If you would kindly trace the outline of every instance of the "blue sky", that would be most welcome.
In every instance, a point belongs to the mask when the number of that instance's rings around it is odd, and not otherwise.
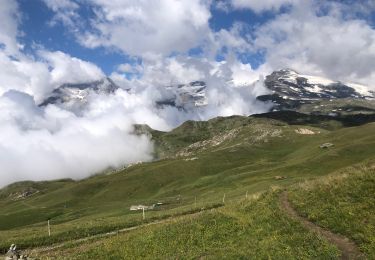
[[[21,39],[28,51],[33,52],[34,50],[34,44],[42,45],[45,48],[51,51],[61,51],[84,60],[92,62],[98,65],[106,74],[110,74],[118,65],[128,60],[125,54],[118,52],[111,51],[101,47],[94,49],[84,48],[76,41],[74,39],[70,32],[65,28],[63,24],[58,23],[55,25],[51,25],[51,20],[53,19],[54,13],[47,7],[43,1],[39,0],[20,0],[19,2],[21,11],[23,16],[20,28],[24,34]],[[82,8],[83,12],[82,13],[83,17],[88,18],[89,16],[88,11]]]
[[[51,24],[55,14],[42,0],[19,0],[19,7],[22,14],[20,29],[23,33],[19,39],[25,46],[25,51],[31,53],[36,49],[42,46],[50,51],[61,51],[70,55],[96,64],[108,75],[114,71],[118,65],[127,62],[134,62],[126,53],[116,50],[99,47],[93,49],[84,47],[76,41],[69,29],[65,27],[63,23],[57,23]],[[210,9],[211,17],[209,20],[209,27],[214,31],[219,31],[222,29],[230,30],[234,23],[242,23],[247,26],[249,32],[275,17],[276,13],[271,11],[260,13],[256,13],[250,9],[233,10],[229,12],[224,10],[219,9],[212,5]],[[252,53],[242,53],[238,56],[242,62],[251,64],[255,69],[264,62],[264,58],[261,52],[254,52]],[[79,14],[84,21],[92,18],[93,14],[90,7],[82,5],[79,10]],[[189,55],[194,56],[201,54],[200,47],[189,50]],[[216,60],[223,60],[222,55],[218,54]],[[223,51],[225,54],[225,47]]]
[[[187,120],[207,120],[216,116],[247,115],[269,111],[270,105],[256,100],[257,96],[268,93],[260,78],[280,69],[291,68],[302,74],[359,84],[356,88],[365,92],[375,89],[375,0],[365,0],[143,0],[0,0],[0,101],[0,163],[1,173],[0,186],[19,180],[41,180],[61,178],[83,178],[111,167],[116,168],[128,163],[151,160],[154,146],[147,137],[133,134],[133,124],[146,124],[155,129],[167,131]],[[120,88],[113,94],[89,92],[86,97],[79,91],[77,105],[61,103],[38,106],[64,83],[85,83],[99,80],[108,75]],[[179,94],[173,86],[198,80],[206,81],[206,87],[201,107],[184,110],[174,107],[159,107],[157,102],[178,98]]]
[[[46,59],[38,54],[41,50],[48,52],[59,52],[95,65],[108,76],[115,75],[119,80],[121,76],[126,80],[143,77],[145,68],[154,68],[157,61],[162,61],[170,64],[172,58],[179,59],[182,66],[188,71],[186,59],[190,57],[196,60],[194,66],[203,61],[214,62],[225,62],[233,68],[248,64],[254,80],[258,75],[269,73],[273,70],[288,67],[301,72],[329,77],[334,79],[366,82],[374,80],[374,76],[369,68],[372,66],[372,40],[375,23],[375,3],[370,0],[361,1],[281,0],[264,1],[254,0],[225,0],[221,1],[195,0],[189,2],[174,0],[141,1],[127,0],[113,2],[101,0],[5,0],[17,4],[17,37],[14,41],[25,46],[21,51],[37,60]],[[130,71],[119,71],[117,67],[127,63],[135,68]],[[362,54],[353,60],[353,52]],[[342,39],[337,41],[330,41],[330,39]],[[319,41],[313,39],[314,34]]]
[[[58,12],[64,12],[63,8],[55,10],[45,3],[49,1],[37,0],[18,0],[19,5],[19,9],[22,15],[20,26],[22,33],[18,40],[25,45],[25,52],[32,53],[41,46],[50,51],[61,51],[77,58],[94,63],[102,69],[106,75],[110,75],[120,64],[125,63],[133,64],[135,60],[140,61],[133,58],[136,56],[113,46],[109,48],[100,44],[94,47],[83,46],[81,42],[75,37],[71,27],[60,21],[55,17]],[[213,33],[223,30],[230,31],[235,24],[241,24],[241,31],[237,36],[243,37],[244,39],[253,37],[257,29],[266,23],[276,19],[291,10],[295,1],[289,0],[273,2],[286,2],[280,6],[273,4],[259,4],[259,1],[248,1],[249,5],[244,1],[238,0],[240,8],[232,8],[236,4],[229,1],[218,1],[222,3],[221,7],[212,3],[209,7],[210,17],[208,21],[208,26]],[[266,62],[265,50],[261,48],[242,51],[235,50],[237,58],[243,63],[249,63],[254,70]],[[90,19],[95,19],[96,14],[94,11],[97,6],[93,6],[84,1],[68,0],[70,1],[79,4],[79,8],[73,10],[79,15],[79,19],[72,18],[72,21],[80,20],[81,26],[94,30],[90,23]],[[365,15],[359,8],[348,15],[366,21],[368,25],[374,28],[375,20],[374,10],[370,8]],[[197,44],[197,46],[192,45],[186,52],[188,56],[196,56],[205,55],[202,51],[201,45]],[[217,61],[225,60],[228,49],[224,44],[215,56]],[[339,2],[340,4],[344,3],[348,7],[356,2],[348,0]],[[330,10],[332,7],[322,6],[320,10]],[[171,50],[170,56],[182,53]]]

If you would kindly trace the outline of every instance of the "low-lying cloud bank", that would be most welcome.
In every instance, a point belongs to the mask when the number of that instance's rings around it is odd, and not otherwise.
[[[266,111],[269,107],[255,99],[256,95],[265,91],[261,81],[253,85],[237,86],[233,79],[242,70],[225,63],[204,64],[200,61],[188,58],[181,60],[169,60],[167,69],[160,71],[166,64],[150,65],[142,80],[127,80],[111,75],[122,87],[113,94],[98,94],[92,91],[87,99],[87,103],[78,111],[67,109],[60,105],[50,104],[46,106],[38,105],[53,89],[62,84],[64,79],[71,83],[83,82],[99,79],[104,75],[96,66],[59,52],[55,53],[42,51],[40,61],[33,61],[22,55],[17,61],[7,56],[3,56],[10,72],[7,79],[9,88],[1,88],[0,105],[0,159],[1,171],[0,186],[22,180],[44,180],[62,178],[80,179],[109,168],[117,168],[130,163],[141,161],[149,161],[153,159],[153,143],[147,135],[140,136],[133,133],[133,124],[147,124],[153,128],[167,131],[189,119],[205,120],[218,116],[226,116],[236,114],[246,115]],[[157,101],[169,96],[164,84],[181,82],[187,83],[194,78],[207,81],[206,93],[208,102],[206,106],[198,108],[194,107],[186,110],[171,106],[158,107]],[[38,70],[25,70],[34,67]]]
[[[82,178],[111,167],[119,167],[127,163],[152,160],[153,144],[149,137],[133,135],[133,124],[147,124],[153,128],[161,130],[169,130],[187,120],[206,120],[216,116],[245,115],[267,111],[270,106],[257,101],[255,97],[266,91],[259,77],[276,70],[288,67],[303,73],[326,77],[345,82],[357,82],[375,89],[375,31],[372,17],[375,10],[374,0],[356,1],[299,1],[293,0],[259,1],[232,0],[224,1],[197,0],[185,1],[168,0],[152,1],[109,1],[47,0],[43,1],[51,13],[51,20],[45,22],[53,26],[60,24],[65,30],[67,43],[74,41],[84,48],[100,51],[116,52],[124,58],[124,64],[119,64],[109,75],[121,88],[112,95],[90,94],[86,105],[79,111],[52,104],[42,107],[38,105],[55,89],[64,83],[79,83],[98,80],[106,76],[98,66],[60,51],[52,51],[35,42],[26,46],[19,38],[28,33],[19,28],[24,18],[17,1],[11,0],[2,0],[0,7],[1,24],[0,31],[0,187],[15,181],[26,180],[41,180],[61,178]],[[156,103],[171,94],[164,87],[198,80],[206,81],[207,106],[183,110],[170,106],[159,107]],[[220,12],[253,11],[248,15],[261,16],[264,12],[266,20],[252,25],[237,19],[228,27],[214,29],[210,24],[214,14]],[[249,59],[261,63],[255,70],[249,63]]]
[[[148,137],[144,136],[137,136],[131,133],[133,120],[124,113],[123,108],[114,106],[103,109],[99,108],[89,110],[81,117],[52,105],[42,108],[38,107],[30,95],[20,92],[11,90],[3,95],[0,99],[0,107],[1,111],[0,120],[0,162],[2,174],[0,186],[19,180],[42,180],[60,178],[82,178],[109,167],[119,167],[125,164],[138,161],[147,161],[152,159],[153,146]]]

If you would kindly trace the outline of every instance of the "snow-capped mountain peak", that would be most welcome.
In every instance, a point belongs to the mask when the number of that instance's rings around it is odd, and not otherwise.
[[[269,90],[270,94],[261,95],[256,98],[262,101],[270,101],[274,103],[274,109],[292,109],[306,103],[311,103],[317,100],[322,100],[341,99],[345,98],[352,99],[375,99],[375,94],[368,87],[357,84],[344,83],[321,77],[301,74],[291,69],[284,69],[276,71],[265,77],[264,83],[265,87]],[[69,83],[62,85],[53,91],[51,94],[41,105],[56,104],[70,110],[79,111],[87,104],[90,93],[110,95],[120,88],[109,78],[104,78],[100,80],[86,83],[73,84]],[[206,106],[209,102],[207,95],[207,86],[205,81],[194,81],[189,83],[157,87],[160,94],[155,97],[155,102],[158,107],[172,106],[180,109],[189,110],[195,109]],[[242,87],[251,87],[253,84],[246,84]]]
[[[94,92],[98,94],[111,94],[115,92],[119,87],[119,86],[114,83],[110,78],[106,77],[103,79],[91,82],[85,83],[66,83],[55,89],[48,98],[43,101],[40,105],[43,106],[50,104],[60,104],[73,105],[77,103],[87,103],[87,98],[90,92]]]
[[[271,90],[274,94],[278,94],[285,99],[303,99],[308,100],[312,99],[348,98],[374,98],[374,93],[367,87],[362,85],[345,83],[340,82],[321,77],[300,74],[293,70],[287,69],[276,71],[266,77],[265,82],[266,87]]]
[[[167,98],[161,99],[156,102],[159,106],[171,105],[183,109],[191,109],[195,107],[200,107],[204,106],[208,104],[206,93],[206,83],[203,81],[194,81],[186,84],[170,85],[172,86],[163,87],[165,92],[167,92]]]

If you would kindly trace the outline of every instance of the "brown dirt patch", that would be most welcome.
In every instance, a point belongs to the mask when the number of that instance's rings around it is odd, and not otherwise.
[[[353,259],[365,259],[365,257],[360,251],[355,243],[348,238],[341,235],[332,233],[331,231],[327,230],[300,216],[294,209],[289,202],[287,192],[285,191],[280,194],[280,204],[283,211],[292,218],[301,222],[304,227],[309,230],[317,233],[322,236],[337,247],[341,251],[341,255],[340,259],[350,260]]]

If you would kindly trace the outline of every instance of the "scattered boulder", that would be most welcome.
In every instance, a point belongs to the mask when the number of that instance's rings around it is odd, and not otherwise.
[[[323,143],[325,144],[321,144],[319,147],[323,149],[326,149],[334,146],[334,144],[330,143]]]
[[[196,157],[191,157],[193,158],[185,158],[184,161],[191,161],[199,159]]]
[[[154,209],[155,205],[156,204],[154,204],[150,206],[142,205],[133,205],[130,207],[130,211],[145,210],[150,210]]]
[[[152,210],[165,204],[162,202],[158,202],[156,203],[148,206],[146,205],[133,205],[130,207],[130,211],[147,210]]]
[[[297,134],[306,135],[312,135],[316,134],[315,132],[309,129],[305,128],[298,128],[300,129],[296,129],[295,131]]]
[[[274,179],[277,180],[282,180],[288,178],[285,176],[275,176]]]
[[[35,194],[39,193],[39,190],[36,189],[31,187],[29,187],[21,191],[9,194],[10,199],[13,200],[18,200],[25,199]]]
[[[33,260],[29,256],[25,254],[21,254],[21,251],[16,248],[18,247],[14,244],[12,244],[9,249],[5,256],[5,260],[22,260],[20,259],[27,260]]]

